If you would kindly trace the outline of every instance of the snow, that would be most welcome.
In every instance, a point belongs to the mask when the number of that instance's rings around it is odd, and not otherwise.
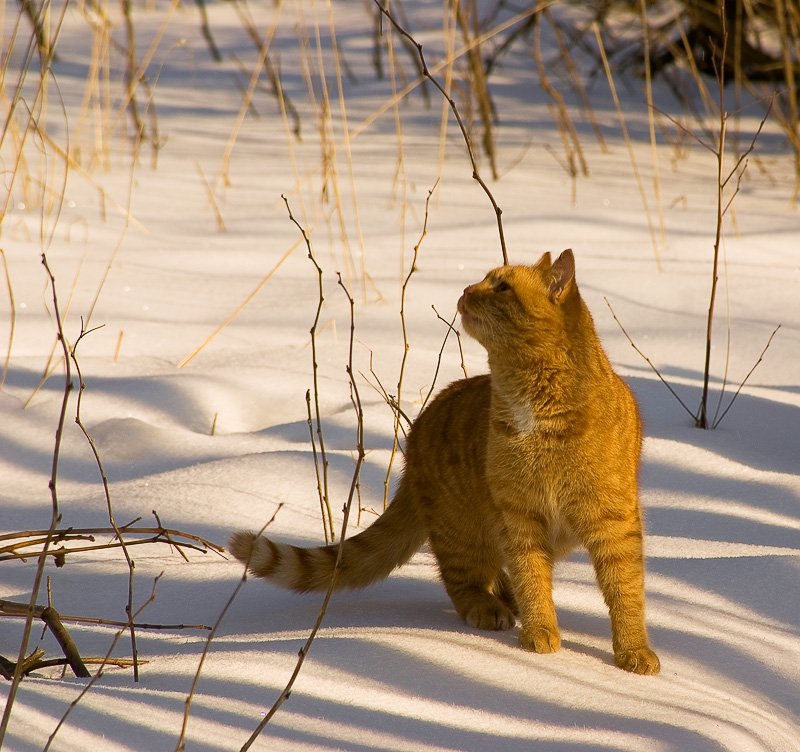
[[[55,70],[66,119],[52,90],[43,115],[56,143],[80,146],[84,166],[67,171],[62,213],[17,183],[1,232],[17,312],[8,374],[0,394],[0,534],[49,526],[52,444],[65,384],[57,357],[48,380],[37,388],[56,341],[52,301],[39,256],[44,249],[53,269],[67,336],[74,343],[84,317],[100,328],[81,341],[77,354],[86,385],[81,410],[108,474],[116,521],[152,525],[154,509],[165,525],[223,544],[234,528],[263,526],[279,508],[269,533],[299,544],[318,545],[323,537],[304,395],[313,387],[309,333],[318,301],[317,275],[281,195],[309,234],[324,277],[324,302],[317,336],[320,403],[337,527],[354,468],[356,425],[348,384],[349,306],[335,276],[340,271],[356,300],[354,366],[366,412],[361,528],[380,510],[393,433],[392,413],[368,380],[395,394],[403,347],[399,301],[432,187],[427,229],[405,299],[409,349],[402,406],[413,416],[430,388],[446,329],[430,306],[450,320],[461,289],[501,262],[494,212],[472,175],[460,135],[450,119],[446,156],[440,161],[440,105],[432,88],[430,109],[417,92],[355,132],[392,94],[391,79],[376,80],[370,62],[373,21],[364,4],[296,3],[251,9],[259,31],[278,23],[273,42],[286,91],[301,112],[302,141],[288,137],[273,96],[258,88],[237,132],[242,89],[258,60],[231,3],[209,3],[210,22],[224,61],[215,65],[198,30],[194,6],[153,5],[134,11],[141,55],[164,25],[150,73],[162,145],[154,167],[146,145],[133,169],[129,142],[115,133],[92,162],[100,111],[80,117],[89,61],[86,24],[75,7],[67,13]],[[792,202],[793,164],[784,137],[771,121],[764,130],[725,228],[712,372],[713,408],[724,376],[727,332],[731,341],[726,394],[731,394],[757,360],[775,326],[782,327],[729,414],[715,431],[700,431],[627,341],[603,300],[692,410],[700,401],[714,225],[715,165],[707,151],[662,121],[657,149],[665,237],[657,258],[606,82],[596,78],[589,92],[610,148],[603,152],[574,108],[591,175],[572,181],[544,146],[559,154],[562,143],[525,55],[517,51],[496,75],[500,180],[489,184],[501,208],[511,262],[534,262],[544,250],[574,249],[579,283],[613,363],[637,393],[647,430],[640,490],[646,515],[648,623],[663,669],[658,677],[629,676],[613,666],[608,617],[586,556],[577,555],[557,568],[555,591],[564,648],[547,657],[523,653],[515,634],[470,630],[454,613],[426,548],[387,580],[365,591],[336,594],[290,696],[252,748],[291,750],[483,750],[760,752],[800,750],[800,479],[800,308],[798,304],[800,220]],[[320,608],[321,596],[300,596],[248,579],[214,635],[193,699],[186,736],[188,750],[240,749],[286,684]],[[138,630],[141,680],[134,684],[130,669],[109,668],[78,702],[55,737],[51,749],[154,750],[175,748],[207,633],[201,630]],[[157,574],[156,594],[139,619],[160,624],[214,624],[243,575],[239,564],[210,552],[183,559],[164,545],[134,547],[137,606],[146,602]],[[47,567],[53,603],[62,613],[124,620],[128,570],[119,550],[72,555],[63,568]],[[13,752],[41,749],[86,682],[50,669],[21,682],[4,747]],[[57,476],[63,527],[108,527],[108,515],[97,468],[77,425],[72,393]],[[341,223],[329,179],[329,202],[323,202],[318,114],[307,94],[304,68],[317,66],[314,18],[318,19],[329,89]],[[653,170],[641,84],[632,78],[622,90],[634,149],[654,220]],[[27,603],[35,572],[33,559],[0,567],[0,597]],[[52,148],[36,147],[26,169],[58,194],[65,164]],[[109,626],[67,625],[83,656],[105,656],[115,635]],[[435,60],[440,3],[405,4]],[[344,79],[346,114],[340,109],[329,41],[329,18],[357,83]],[[23,621],[1,618],[0,653],[16,660]],[[456,340],[449,337],[435,388],[462,375]],[[484,351],[462,337],[467,372],[485,371]],[[257,289],[250,303],[183,367],[178,367]],[[30,643],[57,657],[60,648],[36,625]],[[753,107],[738,121],[745,144],[759,124]],[[226,230],[220,231],[201,173],[213,188]],[[9,340],[10,303],[2,290],[3,343]],[[130,639],[123,634],[113,655],[130,656]],[[660,83],[658,101],[681,114]],[[229,186],[219,179],[230,143]],[[110,107],[103,114],[121,126],[125,117]],[[410,58],[396,54],[411,78]]]

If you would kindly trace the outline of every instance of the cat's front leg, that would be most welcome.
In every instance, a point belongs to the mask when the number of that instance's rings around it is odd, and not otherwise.
[[[622,516],[616,516],[612,519],[598,520],[586,537],[586,544],[594,565],[598,582],[610,613],[615,664],[622,669],[639,674],[658,674],[661,665],[656,654],[650,647],[645,624],[643,547],[641,526],[638,513]]]
[[[550,653],[559,649],[561,643],[552,593],[552,576],[554,556],[547,532],[546,520],[513,508],[502,511],[505,528],[505,549],[521,622],[519,640],[522,648],[539,653]]]

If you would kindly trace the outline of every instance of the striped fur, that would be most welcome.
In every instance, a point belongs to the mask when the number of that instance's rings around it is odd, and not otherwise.
[[[642,533],[637,480],[641,435],[637,406],[629,389],[611,369],[574,279],[574,258],[566,250],[554,264],[547,253],[535,267],[507,266],[491,271],[481,283],[467,287],[458,304],[465,330],[487,349],[491,374],[451,383],[417,418],[407,441],[405,471],[392,504],[372,526],[345,542],[336,588],[359,588],[386,577],[428,540],[436,557],[443,583],[458,613],[470,625],[484,629],[509,629],[520,618],[520,644],[531,651],[550,652],[561,646],[552,593],[553,562],[579,544],[588,549],[611,617],[613,649],[617,666],[636,673],[657,674],[660,662],[648,643],[644,619]],[[241,531],[233,535],[229,549],[253,574],[299,592],[328,588],[335,566],[338,545],[304,549]]]

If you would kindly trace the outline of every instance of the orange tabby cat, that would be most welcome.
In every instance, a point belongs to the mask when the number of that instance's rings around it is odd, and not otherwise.
[[[487,349],[491,374],[451,383],[418,417],[408,437],[405,471],[391,505],[372,526],[345,542],[336,588],[364,588],[406,562],[428,540],[435,555],[445,587],[458,613],[471,625],[482,629],[509,629],[520,616],[520,644],[541,654],[557,650],[561,643],[552,594],[553,562],[581,543],[589,552],[610,613],[615,663],[622,668],[640,674],[657,674],[660,662],[648,644],[644,616],[642,529],[636,484],[642,437],[638,410],[630,390],[612,370],[575,282],[573,253],[567,249],[553,264],[548,253],[534,266],[504,266],[490,272],[482,281],[466,288],[458,303],[464,329]],[[297,591],[326,590],[333,574],[338,545],[304,549],[239,531],[230,540],[230,551],[256,575]]]

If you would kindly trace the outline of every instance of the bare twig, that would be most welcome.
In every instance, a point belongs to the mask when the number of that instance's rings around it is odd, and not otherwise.
[[[248,295],[240,304],[209,336],[188,355],[181,360],[177,365],[178,368],[183,368],[189,363],[214,339],[231,323],[235,320],[248,304],[254,299],[264,286],[268,282],[281,266],[291,255],[299,245],[299,240],[288,249]]]
[[[708,398],[713,325],[718,278],[719,255],[723,229],[723,220],[739,192],[741,180],[747,167],[747,159],[752,152],[774,103],[774,95],[748,147],[739,157],[730,171],[725,175],[724,164],[726,155],[728,114],[725,108],[725,62],[727,53],[728,35],[725,7],[725,0],[720,0],[719,8],[721,28],[722,47],[720,59],[724,63],[718,64],[714,63],[718,89],[718,129],[714,151],[717,165],[717,185],[716,220],[712,267],[712,275],[707,320],[702,396],[695,422],[696,426],[705,429],[714,428],[722,418],[710,420],[708,413]],[[736,183],[726,201],[725,190],[735,175]],[[712,61],[716,61],[716,57],[712,55]],[[723,415],[731,406],[733,399]]]
[[[96,617],[92,617],[60,614],[61,623],[70,623],[105,626],[121,627],[128,628],[129,621],[112,620]],[[210,626],[199,624],[195,625],[185,624],[164,624],[141,622],[135,622],[135,628],[142,630],[164,630],[168,631],[195,630],[211,630]],[[28,604],[23,604],[12,601],[0,599],[0,616],[9,617],[27,617],[29,610]],[[46,606],[37,605],[34,609],[34,616],[39,619]],[[83,659],[88,663],[89,659]]]
[[[647,199],[638,165],[635,156],[623,109],[619,99],[600,30],[599,25],[595,21],[592,26],[600,53],[605,73],[626,145],[632,169],[642,202],[649,234],[657,266],[661,269],[660,251],[650,212],[649,203]]]
[[[494,210],[497,222],[503,263],[509,264],[501,216],[502,212],[491,191],[480,175],[470,139],[454,100],[445,89],[431,73],[427,65],[423,51],[423,46],[415,40],[413,36],[400,25],[388,9],[380,4],[379,0],[374,0],[381,12],[388,19],[399,34],[413,44],[417,51],[424,75],[438,89],[449,105],[458,124],[465,142],[473,171],[472,176],[485,192]]]
[[[109,482],[96,443],[83,422],[81,412],[83,397],[86,386],[76,354],[78,345],[84,337],[96,329],[85,330],[82,320],[80,333],[69,353],[75,366],[79,383],[79,387],[76,408],[76,423],[86,439],[90,447],[98,469],[103,487],[109,523],[112,527],[118,540],[128,567],[128,595],[125,609],[128,617],[133,663],[133,677],[135,682],[139,680],[138,659],[138,649],[136,639],[135,627],[133,623],[134,577],[135,564],[127,549],[126,543],[115,520],[111,498]]]
[[[471,85],[478,102],[478,109],[483,127],[483,143],[484,151],[489,160],[493,179],[497,181],[498,175],[493,130],[493,124],[494,112],[488,87],[487,72],[484,67],[480,42],[473,42],[473,38],[479,35],[472,33],[469,27],[469,20],[462,6],[461,0],[451,0],[455,13],[456,21],[461,31],[465,44],[468,49],[467,56],[468,68],[471,79]],[[473,21],[477,27],[477,8],[473,2],[471,13]]]
[[[448,321],[439,314],[433,304],[432,308],[438,319],[442,321],[447,327],[447,331],[444,338],[438,355],[436,367],[430,387],[426,396],[423,401],[421,409],[422,411],[429,401],[434,391],[440,368],[445,347],[451,332],[456,334],[461,360],[461,365],[465,378],[468,378],[460,338],[460,333],[453,325],[458,314],[454,314],[452,319]]]
[[[402,390],[406,364],[410,347],[405,316],[405,306],[407,289],[412,276],[417,269],[417,262],[420,248],[427,232],[430,199],[438,184],[438,179],[428,192],[425,203],[425,210],[423,224],[419,239],[414,247],[411,265],[408,273],[402,285],[401,294],[400,316],[403,339],[403,351],[397,385],[396,405],[394,423],[393,441],[384,484],[384,493],[383,506],[385,510],[389,502],[389,487],[393,465],[399,444],[399,437],[401,414]]]
[[[176,746],[176,752],[182,752],[185,748],[185,738],[193,700],[197,688],[204,663],[216,633],[225,616],[247,579],[247,573],[253,550],[252,548],[241,577],[215,621],[206,640],[189,692],[184,702],[184,711],[181,730]],[[282,501],[277,507],[270,518],[258,532],[259,537],[270,526],[283,506]]]
[[[66,661],[70,666],[77,677],[86,679],[90,676],[73,640],[64,626],[62,617],[52,606],[35,606],[34,611],[34,616],[42,620],[49,629],[62,648]],[[0,600],[0,614],[27,617],[30,611],[30,605]],[[44,655],[43,649],[38,649],[31,655],[24,659],[21,673],[25,675],[44,666],[41,659]],[[4,667],[12,675],[5,677],[11,679],[16,669],[16,665],[7,659],[3,659]]]
[[[603,297],[615,321],[626,338],[636,352],[642,357],[687,413],[694,419],[696,418],[695,414],[690,410],[672,387],[664,378],[652,362],[637,346],[617,317],[608,299]]]
[[[204,553],[211,550],[219,554],[225,549],[197,535],[163,527],[134,527],[130,524],[116,528],[73,528],[45,530],[34,530],[0,534],[0,541],[13,541],[0,547],[0,562],[15,559],[23,561],[30,557],[39,556],[46,552],[22,550],[37,546],[51,546],[68,541],[86,540],[94,544],[94,535],[112,535],[118,540],[107,543],[74,547],[69,549],[61,547],[56,550],[47,550],[46,555],[61,559],[70,554],[98,550],[103,550],[121,547],[117,530],[128,535],[146,535],[150,537],[126,541],[127,546],[155,543],[166,543],[176,548],[179,552],[184,548]],[[184,538],[195,543],[188,543],[174,538]]]
[[[716,416],[711,428],[717,428],[729,411],[738,397],[740,392],[763,359],[774,337],[782,326],[778,325],[773,331],[768,340],[758,359],[742,381],[736,391],[731,398],[729,403],[718,418]]]
[[[70,395],[73,388],[68,345],[64,333],[54,276],[48,263],[46,254],[42,253],[41,260],[46,272],[51,289],[58,340],[62,348],[65,365],[65,373],[64,390],[56,429],[49,484],[51,499],[51,522],[45,538],[43,548],[39,554],[29,604],[29,615],[25,622],[17,661],[8,695],[0,728],[0,746],[5,736],[18,687],[22,677],[22,663],[26,655],[32,629],[34,611],[43,579],[48,552],[54,532],[60,520],[60,514],[57,485],[61,445]]]
[[[111,659],[111,655],[122,634],[127,630],[127,625],[117,631],[105,656],[101,661],[98,669],[86,685],[78,695],[70,704],[62,716],[49,738],[42,752],[48,752],[56,735],[66,721],[72,710],[76,707],[86,694],[102,676],[107,665],[113,665],[114,661]],[[154,578],[152,588],[149,596],[141,606],[135,612],[134,617],[137,616],[155,600],[157,585],[163,573],[163,572]]]
[[[0,376],[0,390],[5,384],[10,362],[11,355],[14,339],[16,319],[16,310],[12,284],[6,254],[4,249],[0,248],[0,256],[2,260],[8,293],[10,314],[9,317],[9,327],[8,344],[1,375]]]
[[[311,436],[317,482],[325,540],[327,544],[335,539],[335,531],[329,496],[328,475],[329,465],[325,448],[319,400],[318,368],[316,342],[316,334],[324,301],[323,278],[323,272],[316,260],[310,238],[303,227],[293,215],[287,197],[282,195],[290,219],[296,226],[300,232],[305,243],[308,257],[314,266],[317,273],[318,283],[318,301],[314,321],[310,330],[312,357],[313,385],[313,396],[316,424],[316,431],[322,464],[322,477],[320,478],[319,466],[313,432]],[[306,395],[309,406],[309,428],[311,428],[310,417],[310,395]]]
[[[354,320],[354,302],[339,273],[338,282],[347,296],[350,307],[350,336],[348,365],[346,369],[350,380],[351,396],[357,418],[357,457],[348,497],[343,509],[343,515],[337,554],[330,583],[323,600],[318,616],[306,641],[300,650],[293,673],[280,695],[242,747],[240,752],[247,752],[289,696],[327,611],[328,606],[336,585],[338,574],[340,570],[350,512],[360,481],[360,473],[365,455],[364,442],[363,412],[353,367],[353,352],[355,325]]]

